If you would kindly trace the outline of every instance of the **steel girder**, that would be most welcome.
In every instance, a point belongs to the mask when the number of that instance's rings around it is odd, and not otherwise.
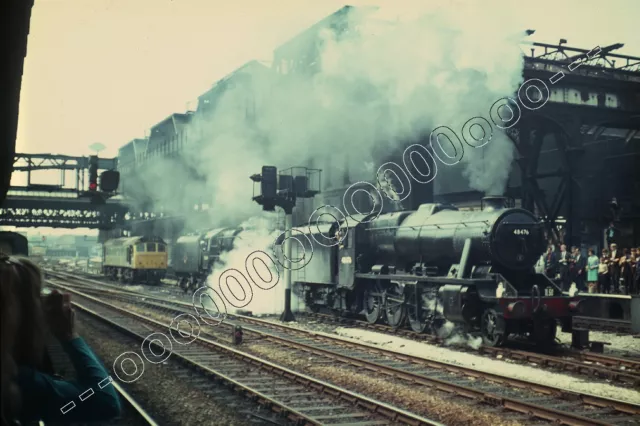
[[[530,112],[523,116],[517,127],[508,130],[506,134],[512,139],[519,155],[517,162],[521,173],[522,206],[531,211],[536,211],[543,218],[548,236],[555,242],[563,242],[577,245],[582,224],[589,221],[603,225],[606,218],[605,198],[615,196],[625,186],[620,181],[631,184],[640,183],[640,174],[633,172],[634,168],[631,164],[634,160],[640,160],[640,151],[628,141],[640,123],[633,114],[619,111],[610,117],[605,114],[586,115],[575,109],[551,107],[543,114]],[[605,127],[618,127],[630,130],[626,138],[599,138],[598,129]],[[559,233],[555,223],[562,215],[566,220],[566,239]]]
[[[86,228],[99,229],[111,229],[124,223],[128,208],[124,205],[112,203],[96,204],[84,199],[48,199],[44,197],[12,197],[7,198],[0,209],[0,225],[22,227]]]

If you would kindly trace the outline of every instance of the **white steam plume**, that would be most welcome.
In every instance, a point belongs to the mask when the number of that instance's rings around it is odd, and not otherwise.
[[[191,136],[200,135],[202,143],[188,142],[183,148],[183,163],[162,166],[162,173],[151,173],[154,188],[162,187],[162,181],[173,182],[172,189],[161,194],[162,204],[184,206],[204,195],[212,209],[209,217],[212,226],[225,220],[239,222],[257,213],[260,207],[250,200],[251,189],[250,174],[259,173],[262,165],[275,165],[281,168],[306,164],[313,160],[313,166],[324,169],[323,178],[336,186],[342,185],[342,172],[348,167],[351,181],[372,179],[370,164],[376,170],[387,153],[417,142],[423,143],[434,127],[448,125],[461,136],[462,125],[472,117],[482,116],[490,120],[489,109],[498,98],[512,95],[520,82],[523,60],[518,43],[523,34],[508,17],[511,13],[501,8],[502,14],[479,5],[449,3],[449,9],[430,6],[397,11],[385,7],[368,14],[352,13],[348,19],[351,31],[340,36],[329,29],[321,32],[315,73],[293,73],[278,75],[256,63],[247,68],[250,84],[238,82],[211,106],[213,112],[202,116],[189,130]],[[476,149],[466,145],[463,165],[457,166],[469,180],[471,187],[485,192],[500,193],[504,188],[513,155],[512,143],[495,126],[493,140],[484,147]],[[301,57],[311,53],[306,47],[299,52]]]
[[[207,285],[214,289],[221,294],[221,285],[229,301],[241,308],[237,308],[225,301],[229,313],[234,313],[238,309],[251,311],[254,315],[261,314],[274,314],[282,312],[284,305],[284,278],[282,269],[279,264],[276,271],[274,266],[270,271],[274,278],[279,275],[279,280],[275,287],[265,290],[259,288],[250,280],[249,275],[246,271],[246,261],[249,255],[257,250],[263,251],[275,260],[275,256],[272,255],[272,248],[275,240],[282,231],[275,229],[275,214],[265,214],[258,217],[252,217],[241,225],[242,230],[235,239],[233,250],[223,253],[219,262],[214,265],[214,271],[207,279]],[[236,269],[249,279],[249,283],[253,296],[247,306],[240,306],[247,302],[245,297],[252,297],[247,294],[243,296],[243,290],[234,278],[226,278],[229,289],[220,280],[223,273],[230,268]],[[257,260],[254,264],[258,274],[267,279],[270,275],[261,262]],[[228,290],[238,298],[234,299]],[[216,295],[210,294],[217,301]]]

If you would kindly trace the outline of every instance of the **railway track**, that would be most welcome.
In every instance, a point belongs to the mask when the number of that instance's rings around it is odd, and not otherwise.
[[[204,337],[195,337],[194,341],[187,345],[173,344],[173,355],[182,362],[206,375],[211,375],[249,396],[260,404],[268,406],[273,410],[282,414],[291,421],[298,424],[313,425],[331,424],[344,426],[355,424],[363,426],[386,425],[440,425],[438,423],[386,404],[282,367]],[[76,295],[74,305],[83,312],[115,327],[142,342],[150,332],[166,333],[169,326],[152,318],[128,311],[72,289],[64,288]],[[177,328],[173,328],[173,333],[181,333]]]
[[[489,403],[512,412],[511,418],[528,419],[536,418],[571,425],[603,424],[635,424],[640,421],[640,405],[576,392],[566,391],[540,384],[484,372],[461,366],[414,357],[338,338],[305,331],[249,317],[224,321],[231,327],[239,320],[244,326],[245,334],[252,333],[275,345],[326,359],[330,363],[342,363],[409,383],[414,386],[438,390],[473,399],[479,404]],[[148,309],[158,309],[172,314],[185,312],[179,302],[167,301],[163,304],[157,301],[146,300],[138,303]],[[112,291],[102,290],[110,293],[110,297],[127,299],[127,295],[117,295]],[[130,296],[128,303],[137,303]],[[93,289],[100,294],[102,289]]]
[[[633,386],[640,386],[640,358],[623,357],[611,356],[583,351],[560,349],[552,349],[554,354],[534,352],[526,350],[503,347],[495,347],[481,346],[476,349],[456,348],[456,350],[481,354],[493,358],[500,356],[505,359],[527,363],[535,363],[539,365],[577,374],[593,377],[597,377],[629,384]],[[308,317],[323,322],[342,324],[375,331],[419,341],[427,341],[434,344],[443,344],[443,340],[429,334],[419,333],[406,329],[398,329],[382,324],[371,324],[365,321],[339,317],[331,315],[318,313],[304,313]]]
[[[467,349],[463,347],[456,347],[455,350],[484,355],[495,359],[499,356],[503,359],[507,359],[525,364],[533,363],[546,368],[567,372],[577,375],[604,379],[626,384],[632,386],[640,386],[640,359],[634,359],[579,351],[557,350],[555,354],[548,354],[509,348],[498,348],[481,346],[477,349]],[[434,344],[442,342],[433,335],[417,333],[407,329],[397,329],[381,324],[371,324],[365,321],[337,317],[330,315],[308,313],[307,316],[321,321],[338,323],[407,338],[418,341],[427,341]],[[193,310],[191,303],[158,299],[156,300],[161,303],[170,303],[183,308]],[[140,293],[112,287],[113,291],[134,294],[140,297]],[[235,316],[239,321],[250,322],[256,320],[248,317]],[[80,284],[90,291],[95,288],[89,284]],[[151,296],[144,295],[149,301]]]

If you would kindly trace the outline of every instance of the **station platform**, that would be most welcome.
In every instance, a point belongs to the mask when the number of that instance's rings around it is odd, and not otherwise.
[[[575,328],[580,328],[634,334],[640,334],[640,295],[595,294],[583,293],[578,293],[575,295],[581,299],[578,310],[579,314],[573,318],[573,323]]]

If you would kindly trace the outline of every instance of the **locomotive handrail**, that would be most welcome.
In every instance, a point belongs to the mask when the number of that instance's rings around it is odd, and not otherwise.
[[[462,223],[463,222],[445,223],[433,224],[413,225],[395,226],[374,228],[370,228],[366,229],[367,232],[381,230],[395,229],[406,228],[414,229],[425,227],[436,227],[440,229],[441,226],[450,225],[461,225],[468,226],[468,224],[480,223],[484,223],[486,225],[490,225],[489,220],[482,220],[480,221],[470,221]]]
[[[537,284],[534,284],[531,289],[532,309],[533,312],[537,312],[540,307],[541,303],[541,293],[539,288]],[[537,305],[536,303],[535,308],[533,308],[534,304],[534,300],[537,300]],[[536,293],[538,298],[534,298],[534,293]]]

